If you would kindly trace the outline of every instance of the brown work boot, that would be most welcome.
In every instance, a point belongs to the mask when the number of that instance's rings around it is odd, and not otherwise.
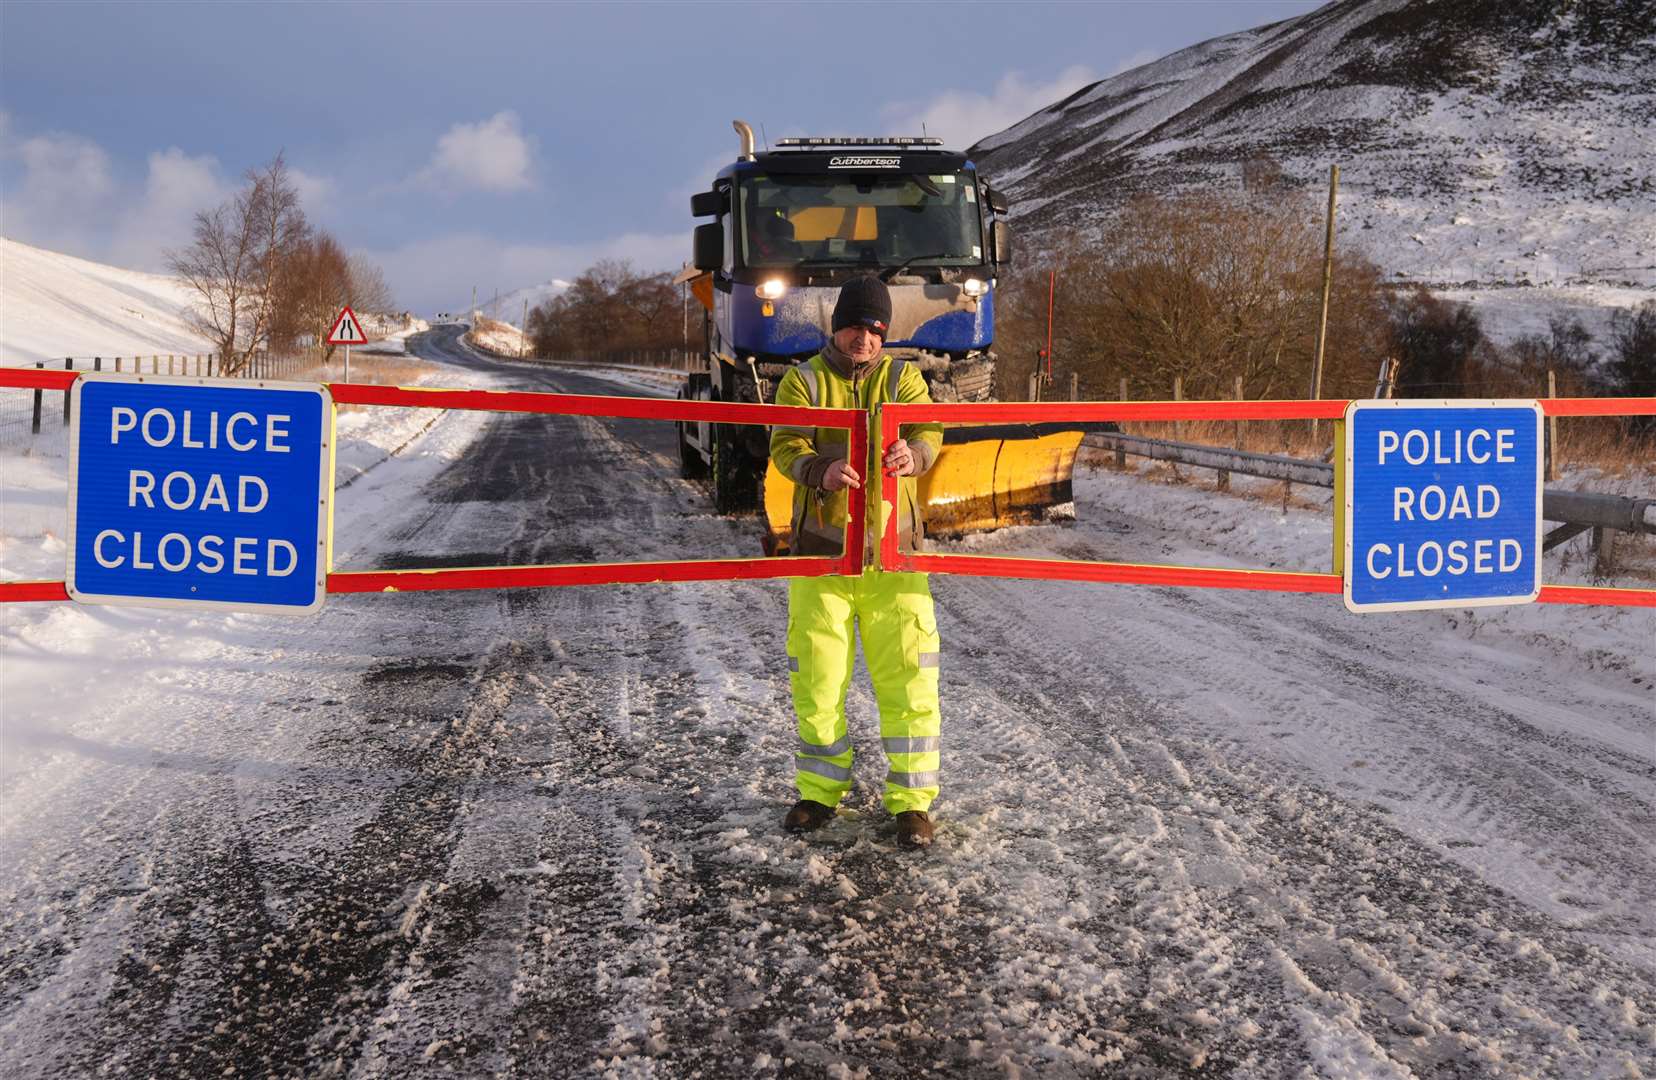
[[[904,811],[895,816],[897,837],[900,846],[911,848],[927,847],[933,842],[933,826],[926,811]]]
[[[836,808],[807,799],[801,799],[786,814],[783,823],[785,831],[797,833],[814,831],[824,825],[834,817],[836,812]]]

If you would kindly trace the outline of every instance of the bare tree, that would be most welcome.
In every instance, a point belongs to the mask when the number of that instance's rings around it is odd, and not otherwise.
[[[686,335],[684,300],[667,273],[639,274],[626,261],[605,259],[584,271],[566,291],[535,307],[529,314],[527,331],[541,355],[567,350],[603,351],[617,349],[678,347]],[[702,331],[698,318],[694,333],[698,340]]]
[[[243,187],[224,205],[196,214],[193,243],[187,248],[168,253],[168,265],[198,296],[191,317],[195,327],[215,342],[227,375],[244,369],[255,351],[268,340],[284,280],[296,253],[309,236],[309,227],[281,152],[266,165],[246,172]]]
[[[346,279],[349,305],[356,311],[383,314],[391,312],[395,305],[393,294],[380,267],[365,255],[357,254],[349,258],[346,269]]]
[[[1309,372],[1320,305],[1321,253],[1316,216],[1300,200],[1281,192],[1273,199],[1218,195],[1170,200],[1147,198],[1132,202],[1095,245],[1075,242],[1057,253],[1057,290],[1053,331],[1054,373],[1061,383],[1069,372],[1077,373],[1086,393],[1114,396],[1123,377],[1133,397],[1166,397],[1179,378],[1192,398],[1228,398],[1239,375],[1249,397],[1300,396]],[[1328,394],[1359,390],[1385,354],[1387,324],[1380,301],[1380,270],[1362,259],[1346,255],[1337,261],[1324,386]],[[1006,275],[997,299],[997,392],[1003,396],[1021,397],[1029,370],[1046,342],[1048,266]]]
[[[332,235],[324,231],[299,244],[289,257],[281,275],[268,335],[272,348],[291,347],[306,339],[315,344],[321,341],[343,303],[347,302],[349,294],[348,262],[343,248]]]
[[[196,213],[191,246],[167,253],[168,267],[196,293],[198,299],[186,315],[194,329],[213,341],[222,366],[228,373],[234,363],[238,338],[251,291],[252,263],[246,191],[224,205]]]

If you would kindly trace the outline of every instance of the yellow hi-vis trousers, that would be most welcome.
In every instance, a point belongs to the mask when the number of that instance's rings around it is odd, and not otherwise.
[[[940,766],[939,641],[927,574],[890,573],[869,569],[859,577],[796,578],[790,580],[787,646],[800,744],[796,750],[796,784],[801,797],[835,807],[851,787],[853,751],[848,735],[845,704],[855,658],[855,636],[859,631],[878,706],[882,743],[889,765],[882,801],[889,813],[927,809],[938,794]]]

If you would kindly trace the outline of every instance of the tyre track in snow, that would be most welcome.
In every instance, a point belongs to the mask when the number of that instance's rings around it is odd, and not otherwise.
[[[508,595],[519,629],[534,618],[549,626],[562,662],[531,673],[544,683],[543,739],[560,749],[537,759],[565,798],[595,815],[594,830],[614,838],[620,862],[599,866],[622,910],[592,938],[576,938],[559,925],[519,925],[523,961],[513,981],[514,1037],[509,1070],[581,1067],[596,1058],[622,1071],[770,1071],[856,1060],[907,1071],[938,1067],[969,1074],[1003,1055],[1032,1062],[1049,1054],[1050,1033],[1020,1030],[1016,1000],[988,1039],[971,989],[983,971],[1015,964],[1026,945],[1010,928],[993,879],[973,870],[962,882],[897,852],[870,803],[884,768],[874,740],[866,738],[857,771],[864,795],[857,818],[835,823],[821,844],[782,838],[776,820],[789,801],[793,731],[779,641],[786,613],[779,585],[739,585],[654,589],[560,590]],[[640,503],[606,490],[603,518],[568,513],[562,497],[546,511],[563,544],[589,535],[600,549],[662,528],[659,508],[673,501],[644,478],[627,477],[646,490]],[[493,1068],[500,1059],[479,1054],[480,1038],[433,1038],[436,1064],[452,1063],[461,1046],[470,1065]],[[559,990],[584,985],[599,1008],[580,1020],[599,1029],[584,1032],[559,1010]],[[395,1022],[412,1033],[385,1060],[407,1063],[429,1029],[400,1004]],[[556,910],[570,867],[526,879],[524,887],[554,897],[544,908]],[[425,1013],[440,1013],[449,994],[428,983],[420,987]],[[860,688],[851,709],[867,719],[872,703]],[[585,429],[601,457],[605,424]],[[705,519],[711,533],[729,532],[732,523]]]
[[[56,945],[62,962],[5,1016],[8,1073],[45,1076],[125,1069],[147,1075],[218,1075],[235,1063],[272,1072],[297,1059],[293,1038],[308,1035],[307,1014],[322,1014],[312,985],[363,951],[306,932],[330,923],[362,939],[360,923],[374,924],[375,860],[353,846],[384,853],[386,845],[365,835],[358,806],[382,788],[360,771],[375,763],[395,777],[408,775],[410,761],[379,761],[357,746],[348,761],[330,761],[325,746],[340,730],[325,719],[342,701],[328,696],[328,662],[353,653],[349,619],[311,625],[273,620],[263,629],[266,646],[248,660],[247,672],[267,693],[284,694],[244,715],[224,713],[224,672],[209,670],[179,678],[177,729],[166,734],[175,748],[130,753],[126,784],[105,786],[97,769],[87,770],[88,794],[103,801],[104,848],[75,854],[92,858],[52,874],[59,882],[131,881],[130,887],[75,900],[95,916],[79,926],[71,917]],[[334,811],[342,819],[329,832],[346,840],[338,859],[352,888],[334,894],[333,867],[306,846],[307,830]],[[322,660],[295,671],[259,671],[270,657]],[[293,731],[318,731],[321,754],[312,756],[292,743]],[[414,836],[406,858],[418,857],[428,838]],[[306,808],[299,815],[280,809],[292,803]]]
[[[1149,984],[1179,984],[1179,952],[1221,958],[1219,987],[1187,986],[1188,999],[1226,1002],[1222,1010],[1207,1009],[1221,1032],[1251,1032],[1240,1045],[1233,1034],[1215,1049],[1246,1073],[1339,1046],[1372,1073],[1476,1070],[1498,1060],[1541,1075],[1588,1075],[1645,1060],[1656,1027],[1627,1010],[1654,992],[1650,974],[1607,958],[1564,926],[1486,885],[1438,853],[1397,832],[1377,813],[1269,773],[1232,751],[1218,753],[1202,739],[1203,724],[1170,705],[1129,691],[1115,710],[1099,714],[1083,696],[1044,718],[1043,731],[1068,730],[1086,749],[1056,748],[1066,761],[1129,764],[1114,775],[1101,768],[1081,790],[1098,790],[1106,803],[1129,797],[1115,831],[1131,834],[1134,817],[1149,815],[1153,848],[1106,851],[1098,866],[1107,882],[1130,870],[1138,856],[1156,869],[1145,881],[1156,901],[1126,922],[1132,928],[1146,919],[1163,945]],[[1043,606],[1017,583],[974,581],[950,585],[977,595],[960,608],[979,647],[1001,640],[1019,660],[998,673],[995,690],[1039,700],[1120,641],[1115,620],[1096,640],[1051,633],[1036,617]],[[1141,617],[1163,597],[1119,605],[1121,620]],[[1303,1032],[1283,1030],[1281,1019],[1299,1015]],[[1089,852],[1084,841],[1065,846],[1084,862]],[[1136,942],[1130,932],[1118,955],[1131,955]],[[958,778],[961,750],[955,750],[949,772]],[[1204,844],[1218,860],[1202,866]],[[1528,1022],[1515,1026],[1505,1017],[1515,1012]],[[1191,926],[1208,928],[1184,941]]]
[[[1585,701],[1547,677],[1547,665],[1523,665],[1443,631],[1426,615],[1365,617],[1355,622],[1341,608],[1293,597],[1156,590],[1157,603],[1127,606],[1101,596],[1100,611],[1118,611],[1105,638],[1112,658],[1180,706],[1211,738],[1235,755],[1333,761],[1379,805],[1405,817],[1458,862],[1517,892],[1588,935],[1651,966],[1656,915],[1656,763],[1650,756],[1649,700],[1615,690],[1615,677],[1596,698]],[[1272,716],[1280,743],[1270,751],[1227,730],[1226,716],[1236,707]],[[1109,545],[1070,543],[1065,554],[1086,558],[1135,557]],[[1478,698],[1467,693],[1464,670],[1483,662],[1491,667]],[[1157,532],[1135,521],[1135,531]]]

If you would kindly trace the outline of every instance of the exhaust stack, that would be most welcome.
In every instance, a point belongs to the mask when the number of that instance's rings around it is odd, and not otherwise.
[[[756,160],[755,155],[755,138],[751,126],[744,121],[739,119],[732,122],[734,129],[741,138],[741,160],[752,161]]]

